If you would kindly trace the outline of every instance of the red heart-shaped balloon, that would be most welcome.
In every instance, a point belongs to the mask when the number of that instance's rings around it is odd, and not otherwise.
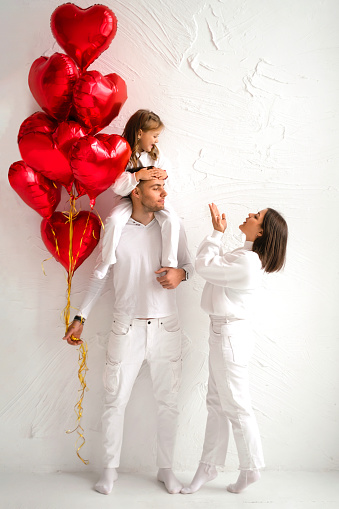
[[[66,187],[67,191],[70,192],[74,178],[70,165],[69,159],[70,151],[74,142],[89,132],[77,123],[72,121],[66,121],[59,124],[48,117],[43,113],[37,112],[26,119],[22,124],[19,131],[18,138],[19,149],[22,157],[27,164],[48,178],[53,181],[59,182]]]
[[[129,144],[123,137],[116,135],[99,134],[96,136],[86,136],[78,140],[73,146],[71,154],[71,166],[74,175],[90,198],[91,208],[95,203],[95,198],[102,192],[112,185],[116,179],[124,170],[131,156],[131,150]]]
[[[64,120],[68,117],[72,104],[72,98],[73,88],[79,76],[78,70],[72,59],[66,55],[60,53],[56,53],[49,57],[41,57],[34,61],[30,69],[28,81],[32,94],[42,109],[49,115],[59,120]]]
[[[60,187],[55,185],[54,183],[30,167],[23,161],[19,161],[12,164],[10,167],[8,176],[10,184],[13,188],[26,204],[32,208],[44,218],[48,218],[52,215],[60,201],[61,195]]]
[[[58,43],[75,61],[82,70],[86,69],[100,54],[108,48],[116,33],[117,27],[117,20],[113,12],[107,7],[103,5],[96,5],[83,9],[71,3],[66,3],[56,8],[52,14],[51,19],[51,29],[54,36]]]
[[[81,123],[91,129],[92,133],[97,132],[109,125],[112,120],[117,117],[121,109],[127,98],[127,88],[123,79],[118,75],[114,73],[104,76],[99,71],[90,71],[82,74],[76,83],[73,90],[73,102],[74,106],[73,113],[76,119]]]
[[[51,133],[57,128],[58,124],[55,119],[51,118],[44,113],[40,112],[36,112],[24,120],[20,127],[18,135],[18,142],[20,142],[21,138],[27,134],[34,132],[45,133]]]
[[[73,217],[73,227],[72,260],[69,264],[70,230],[69,216],[61,212],[55,212],[49,220],[44,219],[41,224],[41,233],[42,239],[47,249],[54,257],[58,261],[65,267],[68,272],[70,266],[72,273],[76,270],[92,252],[99,241],[101,224],[97,216],[91,212],[81,211]]]

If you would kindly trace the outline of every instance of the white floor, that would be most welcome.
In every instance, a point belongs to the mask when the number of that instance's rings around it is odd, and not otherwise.
[[[236,473],[223,473],[194,495],[169,495],[165,490],[163,485],[155,480],[155,476],[150,474],[122,473],[115,485],[111,494],[107,496],[96,493],[92,486],[97,479],[97,473],[70,473],[36,474],[21,473],[0,474],[0,509],[103,509],[108,508],[131,509],[216,509],[228,507],[232,509],[245,508],[254,509],[258,508],[287,509],[339,509],[339,472],[269,472],[265,471],[260,482],[249,487],[247,491],[239,495],[230,494],[225,489],[225,485],[234,481]],[[177,475],[185,484],[193,477],[189,472]]]

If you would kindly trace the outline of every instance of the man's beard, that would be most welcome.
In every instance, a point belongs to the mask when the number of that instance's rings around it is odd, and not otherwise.
[[[160,211],[164,209],[164,204],[152,204],[142,203],[143,207],[144,207],[145,211],[150,212],[156,212]]]

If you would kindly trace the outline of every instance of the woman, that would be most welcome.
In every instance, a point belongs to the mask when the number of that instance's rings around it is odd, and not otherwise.
[[[206,281],[202,296],[202,307],[210,316],[210,335],[209,376],[207,400],[208,415],[202,456],[200,464],[190,486],[183,488],[182,493],[194,493],[204,484],[217,476],[216,466],[225,464],[230,428],[232,429],[238,453],[240,474],[236,483],[228,486],[227,490],[233,493],[240,493],[250,484],[260,479],[259,470],[264,467],[264,462],[261,441],[249,394],[248,365],[254,345],[254,339],[249,323],[252,303],[263,272],[277,272],[284,266],[288,231],[286,222],[275,209],[268,208],[250,216],[238,227],[246,236],[245,246],[224,254],[221,245],[222,236],[227,226],[225,214],[220,215],[216,205],[209,204],[214,232],[206,237],[199,247],[196,260],[196,270]]]

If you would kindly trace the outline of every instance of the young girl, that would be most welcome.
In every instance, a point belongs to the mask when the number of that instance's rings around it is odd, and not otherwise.
[[[202,296],[202,308],[210,315],[209,362],[209,376],[207,400],[208,415],[202,456],[200,464],[190,486],[183,488],[182,493],[194,493],[204,484],[217,476],[216,465],[224,465],[227,451],[230,429],[232,429],[238,453],[240,474],[236,483],[228,486],[227,490],[233,493],[241,493],[248,485],[260,479],[259,469],[265,467],[260,436],[256,420],[252,409],[249,391],[248,366],[254,344],[253,336],[248,321],[256,289],[260,283],[262,271],[269,272],[279,271],[284,266],[288,231],[286,222],[278,212],[270,208],[262,210],[256,214],[249,214],[248,218],[239,227],[246,237],[244,246],[228,253],[224,253],[221,246],[221,239],[227,226],[225,214],[220,215],[216,206],[211,204],[210,209],[214,231],[211,235],[206,237],[199,247],[196,260],[196,270],[206,281]]]
[[[159,116],[148,110],[139,110],[131,116],[126,125],[123,135],[130,145],[132,150],[132,155],[124,173],[115,182],[112,187],[115,194],[119,196],[118,202],[114,207],[106,220],[104,234],[102,240],[102,255],[96,267],[96,276],[101,279],[106,275],[109,266],[116,262],[115,252],[123,229],[132,213],[132,205],[130,199],[121,197],[127,197],[138,184],[140,180],[167,179],[170,170],[168,161],[159,152],[157,145],[159,136],[164,126]],[[177,267],[177,254],[180,225],[179,218],[167,201],[164,210],[155,213],[155,216],[161,227],[162,239],[162,267]]]

